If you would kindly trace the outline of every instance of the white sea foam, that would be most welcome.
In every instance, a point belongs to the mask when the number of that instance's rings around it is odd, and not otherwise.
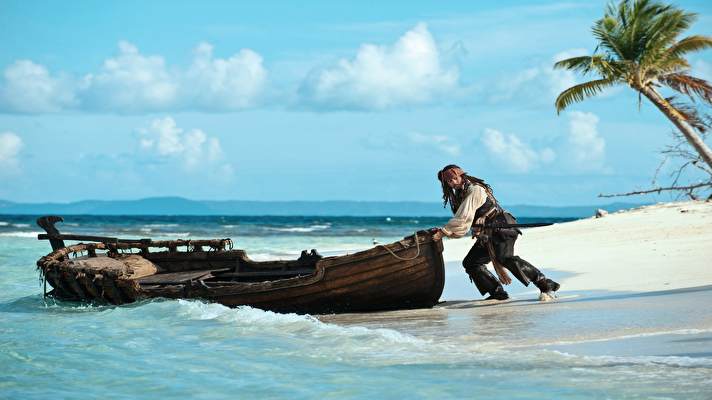
[[[168,224],[145,224],[144,227],[155,228],[176,227],[180,225],[175,223],[170,223]]]
[[[217,320],[227,323],[237,323],[241,328],[258,333],[263,333],[267,331],[273,331],[280,334],[309,334],[317,337],[339,335],[349,337],[378,337],[396,343],[407,343],[422,344],[427,342],[413,336],[389,329],[372,329],[364,327],[345,327],[320,321],[311,315],[287,314],[277,313],[244,306],[233,309],[217,303],[205,303],[197,301],[178,300],[180,309],[190,318],[201,320]]]
[[[307,233],[317,231],[325,230],[330,228],[330,224],[324,224],[322,225],[312,225],[308,227],[293,227],[277,228],[271,227],[265,228],[268,230],[279,232],[303,233]]]
[[[159,234],[163,237],[175,237],[184,238],[189,236],[190,234],[190,232],[162,232]]]
[[[25,228],[30,227],[30,224],[18,223],[20,224],[12,224],[13,227],[20,228]]]
[[[0,226],[8,226],[9,224],[9,223],[4,221],[0,221]]]
[[[225,228],[229,229],[237,227],[239,225],[222,225],[223,228]]]
[[[486,340],[471,340],[467,338],[419,337],[392,329],[360,326],[345,326],[324,322],[310,315],[282,314],[266,311],[245,306],[233,309],[217,304],[204,303],[196,301],[178,300],[179,306],[178,313],[190,319],[199,320],[209,320],[228,325],[231,332],[242,337],[279,338],[278,343],[288,343],[288,348],[282,350],[305,357],[344,362],[352,364],[383,365],[421,364],[471,362],[475,361],[487,364],[494,363],[503,357],[515,363],[518,356],[515,352],[503,350],[503,346]]]
[[[38,234],[45,233],[43,232],[28,232],[17,231],[13,232],[4,232],[0,233],[0,236],[5,237],[12,237],[31,238],[36,238]]]

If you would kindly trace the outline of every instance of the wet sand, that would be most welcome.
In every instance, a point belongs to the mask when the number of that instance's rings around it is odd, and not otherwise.
[[[387,312],[320,316],[319,320],[349,326],[364,326],[375,329],[381,328],[392,329],[438,343],[448,342],[455,346],[474,341],[494,349],[543,349],[578,355],[612,356],[704,358],[708,364],[712,364],[712,309],[706,305],[712,304],[712,286],[643,293],[580,293],[564,295],[555,302],[542,303],[527,296],[520,296],[504,302],[478,300],[444,302],[432,309],[411,310]]]

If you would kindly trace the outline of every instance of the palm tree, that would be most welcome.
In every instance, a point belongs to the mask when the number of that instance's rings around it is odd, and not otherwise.
[[[699,117],[694,107],[676,102],[673,97],[663,97],[656,88],[664,86],[689,97],[694,102],[695,96],[712,105],[712,88],[707,81],[689,75],[689,64],[685,58],[686,54],[712,47],[712,36],[694,35],[677,39],[696,20],[696,14],[686,12],[673,6],[650,0],[623,0],[616,6],[612,4],[608,6],[603,18],[595,22],[592,31],[598,42],[594,55],[569,58],[556,63],[553,67],[576,71],[586,75],[592,73],[598,75],[597,79],[570,87],[559,94],[555,104],[558,114],[571,104],[596,95],[605,89],[620,84],[624,84],[639,92],[639,103],[642,95],[654,104],[680,131],[704,161],[712,168],[712,152],[697,132],[704,133],[709,126],[708,122]]]

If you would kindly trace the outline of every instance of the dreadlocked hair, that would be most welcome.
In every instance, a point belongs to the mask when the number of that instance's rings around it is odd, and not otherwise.
[[[443,195],[442,197],[444,209],[449,204],[453,214],[457,212],[457,210],[466,196],[467,191],[471,185],[479,185],[485,190],[489,198],[497,205],[497,201],[493,194],[492,188],[483,180],[479,178],[465,174],[461,175],[465,181],[465,184],[462,189],[457,189],[451,188],[443,178],[443,173],[449,169],[456,168],[460,168],[456,165],[452,164],[446,166],[438,172],[437,176],[441,184]]]

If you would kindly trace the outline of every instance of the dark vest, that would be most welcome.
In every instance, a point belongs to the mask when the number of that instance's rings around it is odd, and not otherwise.
[[[479,218],[488,214],[493,209],[497,210],[491,214],[486,223],[500,223],[513,224],[517,222],[516,218],[500,207],[497,201],[492,194],[490,194],[486,189],[487,197],[485,203],[476,210],[473,224],[475,224]],[[515,237],[523,233],[517,228],[510,228],[508,229],[498,229],[497,234],[501,237],[506,239],[508,237]]]
[[[488,193],[485,203],[476,210],[474,220],[475,218],[475,221],[488,213],[493,208],[498,208],[498,206],[496,202],[492,200],[490,195]]]
[[[488,194],[486,189],[487,197],[483,205],[476,210],[474,219],[473,223],[478,219],[490,212],[493,208],[497,208],[501,213],[501,209],[498,204],[498,203],[494,197],[489,193]],[[470,185],[476,185],[481,187],[483,186],[472,183]]]

